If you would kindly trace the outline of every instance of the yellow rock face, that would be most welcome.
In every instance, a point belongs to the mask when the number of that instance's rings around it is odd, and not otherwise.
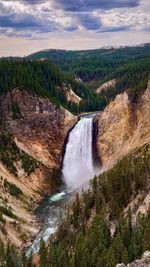
[[[150,80],[148,86],[144,93],[140,99],[138,104],[134,108],[131,104],[126,92],[117,96],[114,101],[113,101],[106,107],[104,111],[97,114],[98,124],[98,134],[97,143],[99,155],[101,158],[103,166],[108,166],[113,163],[124,155],[128,153],[137,147],[141,146],[145,143],[150,143]]]

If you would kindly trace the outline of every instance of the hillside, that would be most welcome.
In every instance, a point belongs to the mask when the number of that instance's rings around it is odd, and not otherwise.
[[[115,49],[116,48],[94,50],[84,51],[75,51],[53,50],[47,50],[38,52],[29,56],[28,58],[33,60],[38,59],[42,57],[53,61],[64,71],[70,74],[87,87],[91,89],[90,91],[87,91],[87,95],[82,96],[80,92],[76,93],[82,98],[82,102],[80,103],[78,111],[80,112],[89,111],[94,111],[103,110],[110,102],[112,100],[119,94],[127,90],[129,95],[133,102],[138,102],[138,96],[142,94],[146,87],[148,80],[149,76],[150,62],[150,45],[147,44],[139,46],[135,47],[127,47]],[[95,92],[105,83],[108,83],[107,90],[102,90],[98,96]],[[110,80],[116,80],[115,86],[111,86]]]
[[[142,204],[145,200],[145,196],[150,193],[149,183],[150,179],[149,172],[149,162],[150,158],[149,149],[149,145],[146,145],[141,148],[136,150],[122,159],[110,170],[91,180],[91,188],[87,191],[83,191],[81,197],[77,193],[75,201],[69,206],[67,218],[60,226],[55,239],[52,239],[46,252],[47,258],[42,258],[43,252],[41,249],[41,266],[45,265],[50,266],[73,266],[77,267],[84,266],[100,266],[115,267],[117,263],[122,262],[126,264],[141,256],[144,251],[149,249],[150,245],[149,238],[149,230],[150,219],[148,207],[145,216],[142,211],[138,213]],[[132,209],[129,204],[134,198],[138,198],[138,202]],[[137,211],[137,215],[133,221],[132,213]],[[125,209],[128,205],[128,209]]]
[[[81,84],[76,81],[68,75],[64,73],[55,65],[50,62],[44,62],[38,61],[40,62],[23,61],[13,62],[8,60],[0,61],[0,94],[5,93],[15,88],[19,88],[23,90],[27,91],[42,97],[48,98],[56,105],[61,105],[68,109],[69,109],[73,112],[77,112],[78,107],[74,101],[68,101],[66,96],[66,92],[72,89],[78,94],[82,97],[86,97],[87,93],[87,89]]]
[[[113,63],[118,65],[111,70],[110,71],[108,62],[106,62],[106,66],[100,58],[93,58],[89,56],[89,59],[84,59],[81,68],[83,71],[85,65],[89,69],[85,71],[87,75],[92,73],[91,68],[100,75],[98,78],[92,78],[92,82],[87,85],[88,77],[86,78],[84,84],[80,79],[76,79],[75,73],[65,73],[56,65],[48,61],[40,61],[22,60],[18,61],[4,60],[0,61],[0,93],[4,93],[15,88],[19,88],[23,90],[26,90],[41,97],[48,97],[54,104],[62,106],[75,114],[92,111],[98,111],[102,110],[119,94],[127,90],[128,93],[133,103],[138,102],[138,99],[145,89],[149,78],[150,58],[148,57],[144,59],[144,52],[142,52],[143,58],[135,58],[135,61],[128,60],[124,62],[121,62],[119,66],[116,58]],[[116,80],[115,86],[108,85],[107,90],[102,90],[99,95],[95,90],[104,83],[108,82],[111,80]],[[80,64],[80,58],[79,58],[75,65]],[[97,66],[102,69],[97,71]],[[96,62],[93,65],[92,61]],[[72,63],[68,62],[69,66]],[[112,63],[110,65],[112,68]]]
[[[60,168],[64,142],[68,131],[76,123],[76,118],[69,112],[63,108],[56,106],[47,99],[34,96],[30,93],[17,89],[15,89],[0,96],[0,106],[1,110],[0,117],[0,177],[0,193],[1,197],[0,202],[0,226],[1,238],[6,241],[11,240],[15,245],[20,246],[27,244],[39,230],[39,225],[37,225],[33,215],[33,211],[36,206],[38,201],[45,195],[54,193],[60,185]]]
[[[74,51],[55,49],[48,49],[40,51],[39,51],[28,56],[28,58],[35,59],[39,59],[43,58],[52,60],[59,63],[59,62],[63,61],[68,60],[72,61],[76,59],[78,60],[82,58],[83,59],[89,58],[99,57],[99,59],[104,57],[113,59],[115,61],[127,61],[130,59],[141,58],[146,57],[150,55],[150,45],[148,42],[147,44],[139,45],[132,47],[121,47],[119,48],[111,47],[92,50],[78,50]]]
[[[145,45],[135,46],[136,47],[105,48],[93,50],[70,51],[49,49],[37,52],[28,56],[27,58],[32,59],[36,59],[45,58],[51,60],[57,64],[61,69],[74,75],[81,78],[85,82],[89,82],[94,80],[99,81],[103,80],[107,75],[116,71],[120,67],[128,62],[133,62],[134,60],[145,59],[150,58],[150,44],[143,44]]]
[[[144,213],[141,208],[150,192],[149,183],[150,178],[149,173],[149,166],[150,154],[149,145],[145,144],[144,146],[127,155],[121,160],[111,169],[92,180],[90,189],[87,191],[82,191],[81,197],[77,193],[75,200],[69,205],[66,220],[60,225],[56,234],[51,240],[47,248],[42,240],[39,254],[40,256],[40,266],[45,266],[49,267],[56,266],[76,267],[85,266],[100,266],[115,267],[117,263],[122,263],[126,264],[142,256],[143,252],[149,249],[150,245],[149,240],[149,235],[150,213],[148,205]],[[10,247],[8,255],[12,266],[27,266],[31,266],[31,259],[27,260],[25,256],[20,257],[14,248]],[[1,262],[5,261],[4,260],[5,253],[1,255]],[[142,263],[148,262],[149,257],[147,260],[143,257]],[[135,198],[138,201],[133,205]],[[132,216],[136,211],[136,216]],[[21,260],[23,265],[19,265]],[[116,266],[124,266],[124,264]],[[135,264],[134,266],[139,266]]]

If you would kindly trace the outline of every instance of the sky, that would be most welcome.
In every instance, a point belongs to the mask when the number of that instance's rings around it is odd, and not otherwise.
[[[150,42],[150,0],[0,0],[0,56],[24,56],[40,50],[53,48],[58,49],[76,50],[83,49],[92,49],[110,46],[133,45]]]

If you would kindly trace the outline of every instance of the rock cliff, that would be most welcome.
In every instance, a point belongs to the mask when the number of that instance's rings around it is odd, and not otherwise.
[[[106,91],[110,88],[114,88],[116,84],[116,79],[112,79],[114,80],[111,80],[103,84],[96,89],[96,93],[98,94],[104,91]]]
[[[146,143],[150,143],[150,125],[149,121],[150,117],[150,80],[148,86],[144,93],[141,97],[136,105],[131,104],[127,92],[119,95],[107,106],[103,112],[97,113],[96,117],[98,121],[98,133],[97,142],[98,152],[102,162],[102,166],[108,167],[123,156],[136,148],[141,146]]]
[[[23,150],[32,156],[36,158],[45,165],[50,168],[55,167],[59,167],[61,159],[61,153],[65,137],[68,131],[73,125],[76,121],[76,118],[69,112],[62,107],[58,107],[54,105],[47,99],[43,99],[28,93],[15,89],[0,98],[2,118],[1,117],[2,122],[5,126],[5,129],[14,136],[16,144]]]
[[[4,211],[3,217],[6,222],[0,222],[0,233],[3,240],[10,240],[18,246],[21,246],[23,242],[29,241],[31,236],[37,233],[38,228],[35,222],[32,212],[37,200],[40,200],[43,195],[53,193],[56,188],[56,181],[59,176],[59,169],[61,164],[61,160],[64,142],[68,131],[76,122],[76,118],[69,112],[63,108],[54,105],[47,99],[41,98],[18,89],[15,89],[0,97],[0,140],[5,146],[4,151],[0,149],[0,196],[0,206]],[[9,209],[12,213],[7,217],[7,210]],[[21,192],[20,196],[18,196],[16,192]]]

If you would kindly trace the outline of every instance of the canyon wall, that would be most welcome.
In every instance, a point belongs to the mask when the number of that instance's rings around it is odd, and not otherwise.
[[[33,210],[37,202],[46,194],[54,193],[60,180],[60,174],[59,172],[64,142],[68,131],[76,122],[76,118],[69,112],[63,108],[55,105],[49,100],[45,98],[40,98],[25,91],[15,89],[1,96],[0,97],[0,143],[3,135],[3,143],[8,147],[1,151],[0,152],[0,207],[4,208],[5,215],[3,215],[5,222],[0,222],[0,234],[2,239],[6,241],[10,240],[18,246],[22,246],[23,243],[28,243],[31,239],[37,233],[38,229],[33,213]],[[7,209],[13,213],[7,216]],[[12,155],[14,146],[17,152]],[[8,137],[10,144],[5,144]],[[12,166],[15,167],[16,172],[13,172]],[[29,168],[32,163],[33,165],[33,169]],[[17,195],[20,189],[22,193]]]
[[[98,153],[101,159],[103,166],[107,168],[117,160],[121,158],[126,154],[138,147],[150,142],[150,82],[149,80],[147,88],[143,94],[140,98],[137,104],[131,104],[127,91],[119,95],[106,107],[104,111],[96,114],[96,118],[98,122],[98,130],[97,143]]]
[[[61,159],[61,153],[65,137],[69,129],[73,126],[77,119],[68,111],[51,103],[48,99],[40,98],[31,94],[15,89],[0,98],[1,109],[2,117],[2,122],[5,126],[6,131],[10,133],[15,137],[15,141],[18,146],[23,150],[41,162],[48,167],[59,167]],[[14,111],[15,106],[17,110]]]

